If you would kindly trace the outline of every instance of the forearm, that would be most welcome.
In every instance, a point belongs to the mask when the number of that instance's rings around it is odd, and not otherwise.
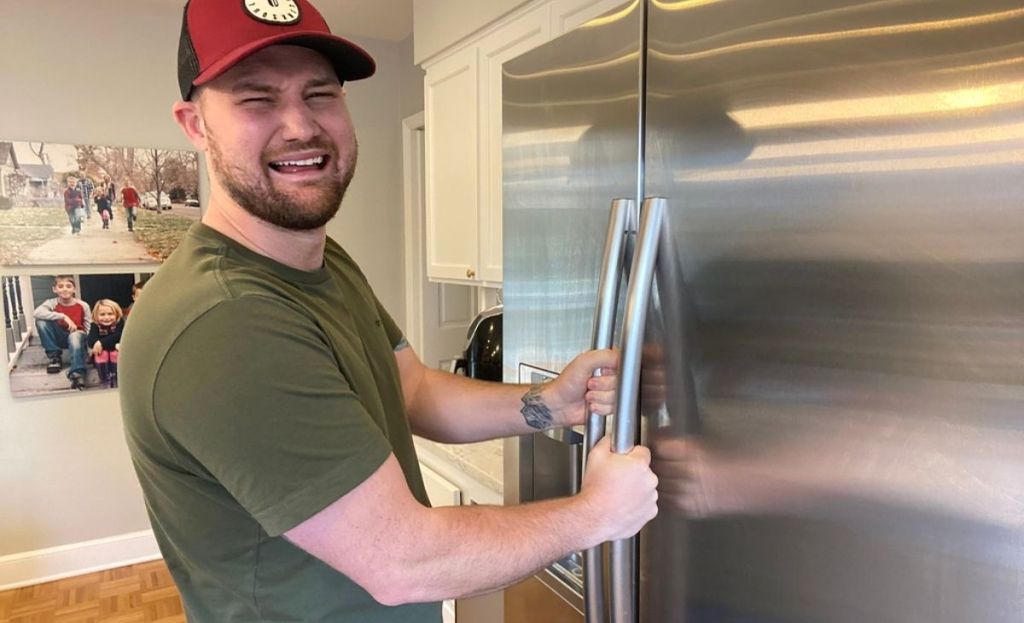
[[[55,311],[55,303],[51,303],[50,301],[45,301],[33,310],[33,317],[38,320],[58,320],[63,319],[63,315]]]
[[[497,590],[517,582],[558,559],[601,542],[602,538],[594,533],[594,522],[584,520],[590,511],[584,498],[576,497],[511,507],[445,507],[427,510],[426,519],[409,538],[408,544],[396,549],[406,553],[395,567],[395,577],[401,577],[394,594],[386,597],[390,602],[407,603],[466,597]]]
[[[414,433],[432,440],[447,443],[465,443],[532,433],[545,428],[543,417],[530,419],[536,426],[529,425],[523,411],[526,406],[523,400],[531,390],[530,386],[480,381],[432,369],[425,369],[417,388],[407,401],[408,416]]]

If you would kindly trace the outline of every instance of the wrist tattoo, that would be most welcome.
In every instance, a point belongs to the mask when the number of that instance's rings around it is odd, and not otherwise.
[[[554,421],[550,410],[544,402],[540,394],[542,387],[542,383],[538,383],[531,386],[530,390],[525,393],[521,399],[524,405],[521,411],[527,424],[534,429],[544,430],[550,427]]]

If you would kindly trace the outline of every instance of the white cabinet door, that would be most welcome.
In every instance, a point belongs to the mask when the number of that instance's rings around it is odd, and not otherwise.
[[[462,504],[462,492],[458,487],[420,462],[420,467],[429,501],[432,507],[449,506],[458,506]],[[442,609],[443,623],[456,623],[455,600],[444,600]]]
[[[480,153],[485,155],[481,175],[480,195],[482,199],[479,229],[480,251],[480,279],[486,282],[499,284],[502,280],[502,64],[550,40],[551,15],[549,6],[543,5],[510,22],[481,40],[479,47],[482,78],[480,88],[481,142]]]
[[[479,148],[479,89],[477,47],[471,46],[428,67],[425,80],[427,275],[433,279],[456,280],[473,280],[478,270]]]
[[[461,489],[437,473],[421,463],[420,466],[426,491],[432,507],[449,506],[460,506],[462,503],[462,494]]]
[[[617,8],[627,11],[633,7],[635,0],[630,1],[620,0],[552,0],[551,4],[552,18],[552,37],[556,37],[577,27],[582,24]]]

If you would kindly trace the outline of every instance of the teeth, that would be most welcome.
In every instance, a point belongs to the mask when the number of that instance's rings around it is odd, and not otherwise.
[[[316,157],[302,160],[292,161],[280,161],[273,163],[278,166],[319,166],[325,161],[323,156]]]

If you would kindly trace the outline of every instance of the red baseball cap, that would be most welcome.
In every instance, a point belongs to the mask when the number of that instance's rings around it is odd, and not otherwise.
[[[332,34],[325,20],[309,0],[188,0],[184,9],[178,55],[178,80],[183,99],[189,100],[194,88],[212,80],[246,57],[270,45],[285,44],[307,47],[320,52],[331,62],[341,82],[366,78],[375,72],[375,62],[367,52],[350,41]]]

